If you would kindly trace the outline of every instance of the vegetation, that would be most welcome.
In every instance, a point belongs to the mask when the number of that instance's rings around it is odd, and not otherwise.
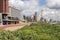
[[[58,24],[31,24],[31,25],[18,30],[12,32],[8,31],[4,31],[0,30],[0,40],[60,40],[60,25]]]

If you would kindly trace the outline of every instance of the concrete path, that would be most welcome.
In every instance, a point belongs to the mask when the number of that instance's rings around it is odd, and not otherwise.
[[[0,25],[0,30],[5,30],[14,31],[22,28],[26,26],[26,25],[30,25],[32,23],[21,23],[19,24],[18,24],[14,25],[16,24],[10,25]]]

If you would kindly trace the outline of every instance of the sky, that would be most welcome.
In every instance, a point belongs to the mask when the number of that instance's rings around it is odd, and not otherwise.
[[[44,18],[49,19],[58,20],[60,21],[60,0],[9,0],[9,6],[11,6],[17,8],[17,9],[22,10],[22,12],[21,10],[22,15],[26,15],[29,16],[30,14],[30,16],[34,15],[35,11],[36,12],[38,13],[38,17],[40,17],[41,13],[41,10],[43,10],[42,14]],[[58,19],[56,19],[56,18],[57,18]]]
[[[38,2],[40,6],[46,5],[46,1],[44,0],[39,0],[39,2]]]

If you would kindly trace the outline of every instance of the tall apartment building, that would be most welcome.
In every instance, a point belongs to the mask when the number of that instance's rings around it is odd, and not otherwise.
[[[0,0],[0,13],[7,14],[8,14],[9,10],[9,9],[8,6],[9,8],[8,4],[8,0]]]

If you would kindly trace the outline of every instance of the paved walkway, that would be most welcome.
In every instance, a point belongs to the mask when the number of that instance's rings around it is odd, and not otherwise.
[[[18,29],[20,29],[27,25],[30,25],[32,23],[21,23],[19,24],[18,24],[14,25],[16,24],[10,25],[0,25],[0,30],[5,30],[14,31]]]

